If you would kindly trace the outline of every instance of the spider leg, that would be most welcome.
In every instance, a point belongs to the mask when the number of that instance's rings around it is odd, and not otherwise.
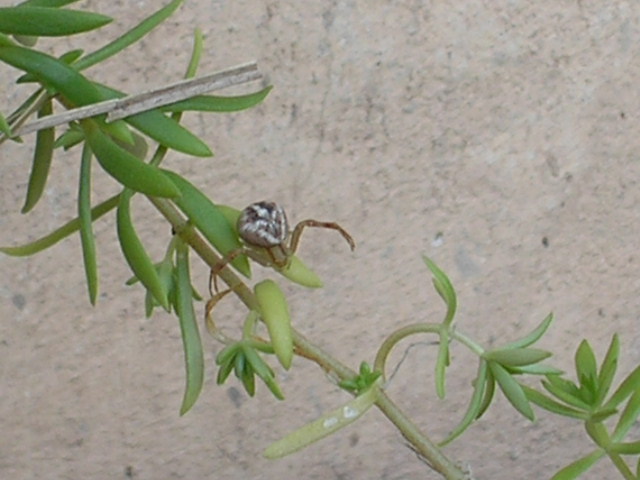
[[[334,222],[323,222],[309,219],[299,222],[296,226],[292,234],[289,250],[293,254],[296,252],[302,232],[307,227],[313,227],[337,230],[347,242],[353,252],[355,248],[355,243],[352,237],[338,224]]]
[[[212,310],[221,299],[226,295],[231,292],[231,289],[228,289],[223,292],[217,293],[210,298],[207,302],[205,308],[205,325],[208,331],[212,336],[216,337],[219,333],[211,314]]]
[[[218,273],[237,257],[242,254],[248,253],[245,248],[240,248],[233,250],[226,255],[216,264],[211,268],[209,280],[209,292],[212,297],[215,297],[214,290],[217,294],[218,291],[217,280]]]

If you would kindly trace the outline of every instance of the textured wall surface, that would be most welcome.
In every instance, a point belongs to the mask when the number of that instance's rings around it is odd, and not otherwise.
[[[188,115],[185,122],[216,151],[210,160],[171,154],[166,164],[190,178],[217,201],[241,207],[254,200],[273,199],[285,206],[292,221],[313,218],[339,221],[357,240],[353,255],[333,232],[313,231],[304,235],[300,253],[326,281],[318,292],[286,285],[297,328],[351,366],[372,358],[384,335],[404,324],[421,320],[439,321],[443,309],[419,255],[428,253],[449,274],[459,294],[458,328],[488,347],[517,338],[553,310],[557,320],[541,346],[556,351],[555,364],[569,371],[580,338],[588,337],[601,357],[614,331],[624,332],[622,371],[627,372],[639,362],[640,258],[638,253],[640,182],[640,4],[633,1],[506,1],[486,2],[349,0],[315,2],[190,0],[165,24],[117,58],[87,72],[91,77],[132,93],[180,79],[189,57],[193,28],[199,26],[207,36],[201,72],[210,72],[255,59],[275,88],[261,107],[232,115]],[[278,403],[260,386],[256,399],[248,399],[234,381],[216,388],[213,361],[219,346],[206,338],[206,386],[194,410],[182,418],[178,415],[184,379],[180,334],[175,318],[162,314],[144,318],[142,289],[122,285],[130,275],[115,242],[113,216],[97,222],[101,292],[97,308],[89,307],[77,237],[31,258],[0,258],[0,477],[16,479],[60,478],[215,479],[437,479],[378,412],[368,414],[360,423],[300,453],[276,462],[261,459],[260,451],[279,436],[347,400],[317,367],[297,358],[291,373],[278,372],[288,401]],[[478,479],[542,479],[590,448],[581,426],[539,412],[536,424],[523,420],[501,396],[483,419],[446,450],[451,457],[470,466]],[[24,145],[4,144],[0,159],[0,245],[18,244],[45,234],[74,216],[79,152],[56,155],[45,197],[31,215],[20,216],[32,152],[30,137]],[[464,412],[475,368],[472,356],[459,345],[453,347],[446,402],[435,399],[432,374],[435,348],[425,343],[412,348],[388,390],[435,439],[447,434]],[[158,7],[159,1],[78,3],[118,19],[99,34],[44,42],[53,54],[80,47],[91,50],[128,29]],[[170,232],[142,197],[134,212],[141,233],[153,254],[161,255]],[[31,92],[27,86],[12,87],[16,72],[0,64],[0,107],[6,114]],[[242,310],[231,299],[219,312],[227,328],[242,320]],[[96,169],[94,198],[104,198],[115,189],[114,182]],[[584,479],[614,478],[614,470],[604,461]],[[207,270],[194,265],[201,291],[206,289]]]

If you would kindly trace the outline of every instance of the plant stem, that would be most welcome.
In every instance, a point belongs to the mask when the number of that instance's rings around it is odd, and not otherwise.
[[[376,405],[397,428],[415,450],[419,454],[426,459],[430,466],[448,480],[463,480],[467,478],[465,473],[446,457],[429,438],[416,427],[410,420],[381,389]],[[156,197],[147,197],[150,201],[170,223],[177,234],[187,243],[191,246],[207,265],[212,268],[222,260],[196,230],[182,215],[169,200]],[[292,333],[297,354],[313,361],[338,381],[353,378],[357,373],[308,340],[300,333],[294,329]],[[221,278],[250,310],[258,310],[258,303],[251,289],[228,267],[224,267],[217,273]]]

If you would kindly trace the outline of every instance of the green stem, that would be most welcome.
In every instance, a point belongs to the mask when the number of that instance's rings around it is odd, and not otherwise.
[[[466,346],[474,353],[480,357],[484,352],[484,348],[461,332],[453,328],[450,333],[451,337],[457,340],[461,343]]]
[[[637,478],[630,469],[626,463],[619,454],[610,452],[607,453],[612,462],[626,480],[637,480]]]
[[[423,434],[382,390],[376,404],[377,406],[398,429],[416,451],[425,458],[430,466],[448,480],[462,480],[466,478],[465,473],[451,462],[424,433]],[[174,231],[199,255],[206,264],[212,267],[219,263],[222,259],[189,223],[169,200],[156,197],[147,197],[173,227]],[[293,337],[296,353],[313,361],[338,381],[353,378],[357,373],[305,338],[301,333],[293,329]],[[217,273],[221,278],[250,310],[258,310],[258,303],[251,289],[228,267]],[[423,329],[425,324],[421,324]]]
[[[374,363],[374,370],[382,373],[382,378],[386,380],[385,369],[386,361],[393,347],[403,339],[411,335],[422,333],[432,333],[439,334],[442,328],[447,328],[441,324],[427,323],[422,322],[403,327],[391,333],[384,341],[377,352]]]
[[[448,480],[464,480],[468,478],[467,474],[449,460],[427,436],[417,428],[414,424],[381,389],[379,395],[376,405],[398,429],[405,438],[418,453],[425,458],[430,466]]]

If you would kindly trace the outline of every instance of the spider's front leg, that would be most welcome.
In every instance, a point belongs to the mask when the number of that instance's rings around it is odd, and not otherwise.
[[[216,264],[211,268],[209,282],[209,291],[212,296],[219,291],[217,285],[217,277],[222,270],[223,269],[236,258],[240,255],[245,255],[262,265],[270,265],[273,259],[273,255],[268,248],[267,250],[267,254],[264,253],[249,247],[242,247],[231,251],[227,254]]]
[[[334,222],[325,222],[309,219],[299,222],[296,226],[293,231],[291,238],[289,249],[292,255],[296,252],[303,230],[307,227],[312,227],[330,229],[338,231],[347,242],[353,252],[355,248],[355,242],[348,232],[338,224]]]

